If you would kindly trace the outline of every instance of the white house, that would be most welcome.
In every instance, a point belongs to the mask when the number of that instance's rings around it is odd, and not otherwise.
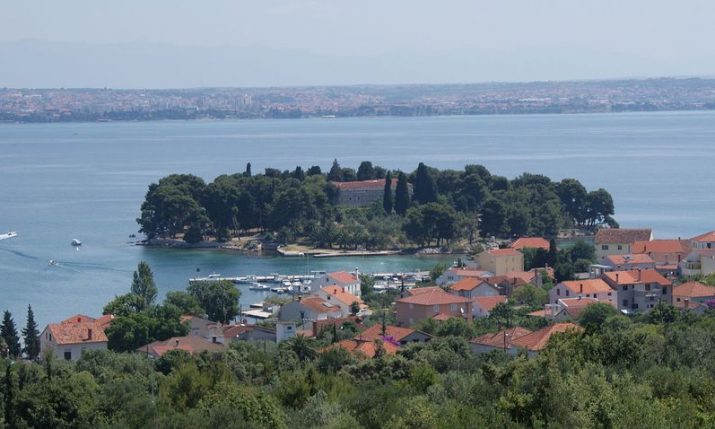
[[[106,350],[108,341],[104,331],[114,317],[110,315],[105,315],[97,319],[83,315],[75,315],[61,322],[47,325],[40,335],[40,346],[41,354],[51,350],[57,359],[78,360],[83,352],[87,350]]]

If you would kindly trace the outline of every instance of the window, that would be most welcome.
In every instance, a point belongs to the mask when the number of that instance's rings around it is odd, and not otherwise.
[[[650,291],[651,289],[651,288],[650,284],[646,284],[645,287],[645,291]]]
[[[628,307],[629,302],[627,301],[629,300],[625,299],[622,302],[622,306],[624,307]]]
[[[413,308],[414,307],[412,303],[409,304],[409,309],[412,310]]]
[[[633,303],[632,308],[633,309],[638,309],[638,305],[637,303]]]
[[[604,250],[608,250],[608,245],[602,245],[601,249]]]
[[[628,291],[628,287],[627,285],[623,285],[622,288],[623,291]]]
[[[677,302],[681,302],[681,299],[679,298],[677,298]]]
[[[567,298],[569,295],[570,297],[570,292],[567,288],[566,293]]]
[[[622,245],[618,244],[620,245],[617,246],[618,250],[622,250]]]
[[[560,295],[560,290],[558,287],[556,290],[556,295]]]
[[[612,296],[612,292],[608,292],[607,296],[608,294],[608,296]]]
[[[663,295],[666,295],[667,293],[667,287],[663,287],[662,292]]]
[[[65,351],[64,354],[64,359],[66,360],[70,360],[72,359],[72,355],[71,351]]]
[[[440,309],[439,310],[439,305],[435,305],[437,304],[433,305],[433,312],[435,313],[439,313]]]
[[[458,308],[457,304],[451,304],[451,312],[454,313],[458,311]]]

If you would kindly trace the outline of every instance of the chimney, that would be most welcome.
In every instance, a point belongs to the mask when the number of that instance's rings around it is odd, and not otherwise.
[[[88,329],[88,340],[92,340],[93,335],[91,334],[93,334],[92,329]]]
[[[619,281],[619,274],[620,273],[616,272],[616,282],[618,285]]]
[[[175,340],[175,348],[178,348],[179,346],[179,340],[177,340],[179,339]]]
[[[580,286],[579,294],[580,292],[582,295],[583,291],[583,285],[581,282],[579,286]]]

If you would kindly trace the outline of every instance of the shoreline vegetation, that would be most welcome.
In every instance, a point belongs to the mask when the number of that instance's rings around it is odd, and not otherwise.
[[[254,176],[249,162],[244,172],[218,176],[209,184],[199,177],[187,174],[171,174],[150,185],[137,222],[147,239],[137,244],[156,247],[223,250],[296,256],[313,255],[320,257],[414,254],[473,253],[482,249],[483,245],[522,236],[562,237],[565,231],[587,236],[600,226],[617,227],[612,197],[604,188],[588,191],[578,180],[569,178],[556,182],[543,175],[525,173],[511,180],[491,173],[482,165],[467,165],[461,170],[440,170],[421,163],[411,172],[391,170],[363,161],[357,169],[341,167],[336,159],[326,173],[317,165],[304,170],[300,165],[291,171],[268,168]]]

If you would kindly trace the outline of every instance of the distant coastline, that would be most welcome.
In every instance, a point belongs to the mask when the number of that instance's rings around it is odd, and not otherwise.
[[[512,83],[381,85],[250,88],[209,88],[162,90],[110,89],[22,89],[0,88],[0,123],[109,122],[122,121],[258,119],[346,118],[351,117],[416,117],[494,115],[552,114],[715,110],[715,78],[655,78],[648,79]]]

